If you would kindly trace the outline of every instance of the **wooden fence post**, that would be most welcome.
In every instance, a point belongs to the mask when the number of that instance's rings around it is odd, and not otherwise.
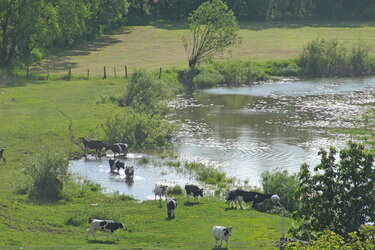
[[[114,67],[114,74],[115,78],[117,78],[116,75],[116,67]]]
[[[69,67],[68,70],[68,80],[72,79],[71,78],[71,67]]]
[[[161,78],[162,70],[161,66],[160,68],[159,75],[159,80]]]
[[[29,65],[27,65],[26,72],[26,80],[30,79],[29,78]]]
[[[90,76],[89,68],[87,71],[87,79],[89,79],[89,74]]]
[[[106,77],[106,66],[104,66],[104,74],[103,79],[107,78]]]
[[[128,75],[127,74],[127,66],[125,64],[125,77],[126,79]]]
[[[49,69],[47,65],[47,73],[45,81],[48,81],[49,77]]]

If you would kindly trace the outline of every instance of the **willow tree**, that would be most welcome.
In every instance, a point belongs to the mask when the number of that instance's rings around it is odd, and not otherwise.
[[[189,65],[191,69],[200,63],[209,60],[216,55],[223,54],[227,48],[239,42],[239,38],[238,34],[239,28],[236,18],[233,11],[229,10],[226,4],[221,0],[211,0],[201,4],[199,8],[189,15],[188,20],[190,27],[190,36],[187,38],[183,37],[183,42],[188,59]]]

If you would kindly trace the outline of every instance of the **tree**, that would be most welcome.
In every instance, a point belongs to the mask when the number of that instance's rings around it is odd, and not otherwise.
[[[207,60],[218,54],[223,54],[228,47],[239,42],[239,38],[238,34],[239,28],[238,24],[233,12],[220,0],[213,0],[212,2],[208,1],[204,3],[187,18],[190,25],[190,30],[191,34],[189,39],[183,38],[183,43],[188,57],[189,67],[192,69],[198,64]]]
[[[350,141],[347,148],[340,151],[340,160],[337,164],[335,157],[337,150],[331,146],[329,154],[321,148],[319,155],[321,155],[321,163],[314,168],[316,175],[311,175],[308,164],[302,164],[299,176],[299,186],[296,191],[295,197],[299,202],[299,208],[294,214],[294,219],[302,224],[297,228],[292,228],[292,232],[299,238],[312,239],[325,230],[330,230],[347,238],[351,232],[359,231],[361,225],[375,220],[375,198],[374,193],[375,169],[373,163],[374,159],[372,154],[368,153],[363,146]]]

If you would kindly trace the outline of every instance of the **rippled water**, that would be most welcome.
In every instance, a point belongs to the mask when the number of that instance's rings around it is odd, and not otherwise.
[[[343,134],[331,133],[332,128],[361,128],[374,123],[363,124],[361,118],[364,114],[372,109],[375,102],[375,78],[366,78],[342,79],[338,78],[276,83],[234,88],[229,87],[208,89],[195,94],[195,100],[180,99],[172,104],[177,109],[170,118],[178,122],[182,122],[175,147],[181,161],[193,161],[200,162],[214,166],[224,172],[241,180],[248,180],[250,185],[259,185],[260,174],[265,170],[284,169],[292,173],[297,172],[301,164],[305,162],[313,166],[319,163],[318,151],[321,146],[327,149],[331,145],[341,149],[349,138]],[[132,154],[125,163],[135,166],[135,182],[130,186],[125,183],[123,172],[118,176],[109,173],[108,157],[102,161],[78,161],[72,162],[72,170],[100,184],[108,189],[131,195],[138,199],[145,199],[153,197],[152,190],[156,182],[163,182],[184,185],[195,180],[161,165],[152,163],[144,165],[138,164],[138,160],[142,155]]]

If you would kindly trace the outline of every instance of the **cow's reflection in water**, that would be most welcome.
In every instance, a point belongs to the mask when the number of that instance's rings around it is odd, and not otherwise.
[[[134,183],[134,179],[132,178],[125,178],[125,182],[130,188]]]

